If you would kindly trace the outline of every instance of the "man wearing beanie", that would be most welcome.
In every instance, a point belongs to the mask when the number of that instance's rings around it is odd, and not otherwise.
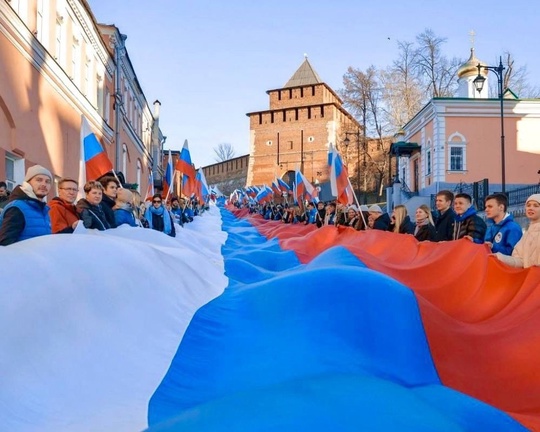
[[[44,200],[50,191],[52,182],[52,175],[49,170],[39,165],[35,165],[28,169],[23,183],[15,188],[10,196],[9,201],[0,217],[0,246],[6,246],[27,239],[44,235],[51,234],[51,225],[49,217],[49,209]]]

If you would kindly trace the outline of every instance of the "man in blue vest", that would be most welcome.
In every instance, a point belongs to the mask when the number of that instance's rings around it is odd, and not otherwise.
[[[44,200],[50,191],[52,183],[52,176],[49,170],[39,165],[35,165],[28,169],[23,183],[15,188],[10,196],[8,203],[5,207],[3,212],[0,216],[0,246],[6,246],[20,241],[39,236],[51,234],[51,225],[49,217],[49,209]]]

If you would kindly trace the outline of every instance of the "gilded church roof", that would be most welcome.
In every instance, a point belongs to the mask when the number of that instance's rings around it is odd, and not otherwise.
[[[284,88],[288,88],[309,85],[318,84],[323,83],[316,71],[313,68],[306,57],[304,61],[301,65],[285,85]]]
[[[457,72],[458,78],[462,78],[468,76],[474,76],[478,75],[478,64],[485,65],[487,64],[475,57],[474,48],[471,48],[471,53],[469,59],[465,63],[461,65]],[[481,68],[481,72],[483,75],[487,75],[487,71]]]

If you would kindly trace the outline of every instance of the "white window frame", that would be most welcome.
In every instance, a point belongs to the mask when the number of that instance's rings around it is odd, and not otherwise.
[[[466,140],[464,136],[458,132],[456,132],[449,136],[447,143],[447,170],[450,172],[463,172],[467,171],[467,154],[466,150],[467,144]],[[452,148],[461,148],[462,168],[461,170],[452,169]]]
[[[127,182],[127,176],[128,156],[128,152],[127,145],[124,143],[122,146],[122,173],[124,174],[124,178],[126,179]]]
[[[6,183],[8,187],[8,190],[12,191],[15,186],[22,183],[24,179],[25,169],[25,161],[21,158],[6,151],[5,156],[5,161]],[[7,167],[8,165],[8,161],[13,163],[13,177],[11,178],[8,177],[8,171]]]
[[[75,84],[75,85],[80,86],[81,82],[80,78],[81,74],[81,49],[80,38],[73,34],[72,45],[72,51],[71,55],[72,59],[71,72],[71,78]]]
[[[48,48],[50,42],[49,39],[49,10],[50,6],[49,4],[49,0],[37,0],[36,13],[36,37],[45,48]]]
[[[62,66],[64,59],[64,18],[58,11],[57,13],[55,24],[55,58],[58,63]]]
[[[141,187],[142,171],[142,165],[140,160],[138,158],[137,163],[136,170],[136,176],[137,190],[140,194],[141,191]]]

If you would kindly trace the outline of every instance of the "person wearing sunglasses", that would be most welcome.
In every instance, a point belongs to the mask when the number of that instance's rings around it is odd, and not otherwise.
[[[175,231],[172,214],[164,207],[161,195],[158,193],[153,196],[151,205],[146,209],[145,218],[148,222],[149,228],[162,232],[172,237],[175,237]]]
[[[49,205],[49,216],[51,220],[52,234],[69,233],[73,233],[75,228],[80,220],[75,204],[74,205],[79,189],[78,182],[69,178],[62,178],[58,184],[58,196],[52,199]]]

